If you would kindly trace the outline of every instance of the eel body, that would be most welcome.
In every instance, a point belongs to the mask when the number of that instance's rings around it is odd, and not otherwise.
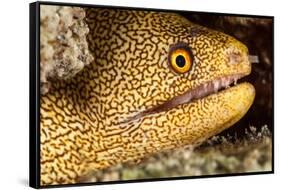
[[[195,24],[176,14],[147,11],[108,9],[87,9],[87,23],[90,29],[88,37],[89,48],[95,60],[87,66],[73,78],[65,81],[54,81],[50,92],[41,96],[40,121],[40,140],[41,172],[40,181],[41,185],[67,184],[78,182],[81,177],[87,175],[90,171],[103,169],[119,163],[141,159],[153,153],[179,147],[195,145],[231,126],[241,118],[248,110],[253,102],[255,94],[254,86],[246,82],[225,88],[251,72],[251,67],[246,46],[230,36]]]

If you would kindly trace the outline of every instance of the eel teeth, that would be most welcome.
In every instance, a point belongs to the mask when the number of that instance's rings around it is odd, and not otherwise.
[[[238,80],[246,75],[244,74],[232,74],[234,75],[230,75],[218,78],[208,82],[206,82],[192,89],[187,90],[184,94],[174,97],[171,99],[167,101],[162,104],[155,106],[144,111],[138,113],[134,116],[129,118],[123,123],[128,122],[134,120],[139,119],[147,115],[157,113],[171,109],[179,105],[188,103],[194,100],[203,98],[214,93],[217,93],[219,90],[224,89],[230,88],[231,83],[232,84],[236,85]]]

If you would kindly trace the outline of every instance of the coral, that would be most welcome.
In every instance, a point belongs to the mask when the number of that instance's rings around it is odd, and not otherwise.
[[[84,66],[92,62],[93,58],[89,51],[86,36],[89,31],[88,25],[84,22],[85,12],[82,8],[74,7],[69,7],[46,5],[41,5],[40,26],[40,75],[40,79],[41,93],[44,94],[48,92],[50,88],[52,79],[67,79],[73,77],[78,72],[83,69]]]

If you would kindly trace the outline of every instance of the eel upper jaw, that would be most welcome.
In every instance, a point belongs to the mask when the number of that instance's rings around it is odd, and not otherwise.
[[[139,119],[147,115],[153,114],[169,110],[177,106],[182,104],[186,104],[194,100],[200,99],[212,94],[216,93],[220,90],[226,88],[227,88],[232,84],[236,85],[237,81],[248,74],[249,73],[245,74],[239,73],[241,74],[234,74],[221,77],[220,77],[208,82],[206,82],[192,89],[187,91],[183,94],[175,97],[167,101],[162,104],[155,106],[139,113],[132,117],[128,118],[127,122],[134,120]]]

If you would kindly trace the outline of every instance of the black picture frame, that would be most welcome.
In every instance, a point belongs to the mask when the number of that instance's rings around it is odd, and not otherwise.
[[[179,10],[156,9],[152,8],[139,8],[131,7],[109,6],[86,4],[66,3],[56,2],[41,1],[39,2],[29,3],[29,53],[30,51],[29,58],[30,62],[29,67],[29,138],[29,185],[34,188],[47,188],[80,186],[113,184],[120,183],[129,183],[153,181],[172,180],[203,178],[217,177],[238,176],[250,175],[269,174],[274,174],[274,101],[274,54],[273,56],[274,48],[274,43],[272,52],[273,62],[272,70],[273,78],[272,101],[273,99],[272,138],[272,171],[249,172],[243,173],[218,174],[216,175],[190,176],[165,178],[147,179],[124,180],[120,181],[98,182],[55,185],[41,186],[40,183],[40,5],[52,5],[94,8],[97,7],[103,8],[122,9],[143,10],[167,12],[185,12],[201,14],[211,14],[216,15],[261,18],[268,18],[272,19],[273,25],[273,44],[274,42],[274,17],[272,16],[237,14],[206,12]]]

